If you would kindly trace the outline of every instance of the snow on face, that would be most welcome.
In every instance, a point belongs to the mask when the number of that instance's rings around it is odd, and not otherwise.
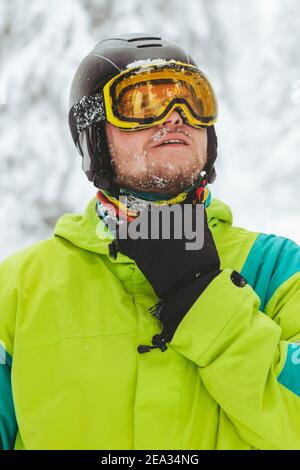
[[[193,128],[184,124],[176,125],[179,114],[174,111],[173,121],[163,127],[157,127],[131,132],[124,132],[108,123],[106,127],[110,152],[116,175],[116,182],[121,186],[139,190],[175,194],[191,184],[200,171],[204,168],[206,162],[207,146],[207,135],[206,130]],[[168,145],[159,144],[160,140],[165,139],[168,134],[175,135],[180,140],[180,134],[186,136],[186,144]]]
[[[160,129],[152,136],[150,140],[153,141],[159,141],[161,138],[169,133],[170,133],[170,129],[166,127],[165,127],[161,129]],[[176,132],[178,133],[182,133],[187,136],[192,138],[192,134],[186,130],[184,129],[177,129]]]

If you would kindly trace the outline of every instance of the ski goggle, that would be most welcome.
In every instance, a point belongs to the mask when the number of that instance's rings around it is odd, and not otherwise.
[[[174,110],[178,110],[185,121],[192,126],[198,128],[210,126],[216,122],[218,111],[216,98],[211,85],[206,77],[197,67],[177,61],[157,61],[129,69],[112,78],[103,88],[103,97],[106,120],[120,129],[131,131],[156,126],[164,122],[166,117]]]

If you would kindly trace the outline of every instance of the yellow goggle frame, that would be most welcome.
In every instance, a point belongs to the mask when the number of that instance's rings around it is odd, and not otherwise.
[[[197,128],[211,126],[216,122],[218,112],[217,101],[213,89],[206,76],[195,66],[173,60],[159,61],[150,62],[140,66],[127,69],[111,79],[103,88],[103,97],[107,121],[117,127],[127,131],[152,127],[161,124],[177,107],[181,110],[188,124]]]

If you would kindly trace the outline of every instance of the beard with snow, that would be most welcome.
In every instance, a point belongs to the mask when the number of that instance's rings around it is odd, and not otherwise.
[[[128,151],[125,147],[116,149],[110,144],[108,145],[112,164],[115,174],[114,182],[120,186],[142,191],[173,194],[176,195],[192,184],[205,165],[206,161],[206,157],[202,156],[201,158],[195,153],[188,156],[166,151],[161,150],[159,155],[151,156],[148,150],[138,151]],[[150,139],[152,143],[159,142],[162,137],[167,135],[170,131],[168,128],[163,128],[154,134]],[[177,133],[185,134],[191,137],[185,129],[176,129]]]

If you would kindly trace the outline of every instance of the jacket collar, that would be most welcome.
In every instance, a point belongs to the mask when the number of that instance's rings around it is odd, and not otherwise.
[[[82,215],[67,213],[60,217],[57,222],[54,231],[54,235],[66,239],[75,246],[88,251],[99,254],[108,255],[108,246],[113,238],[109,231],[105,227],[97,215],[95,210],[96,202],[96,197],[91,199]],[[233,221],[232,214],[230,207],[219,200],[211,197],[211,192],[209,188],[210,194],[207,200],[207,207],[206,207],[208,223],[214,225],[220,221],[224,222],[231,225]],[[109,257],[113,262],[134,262],[130,258],[120,253],[115,261]]]

